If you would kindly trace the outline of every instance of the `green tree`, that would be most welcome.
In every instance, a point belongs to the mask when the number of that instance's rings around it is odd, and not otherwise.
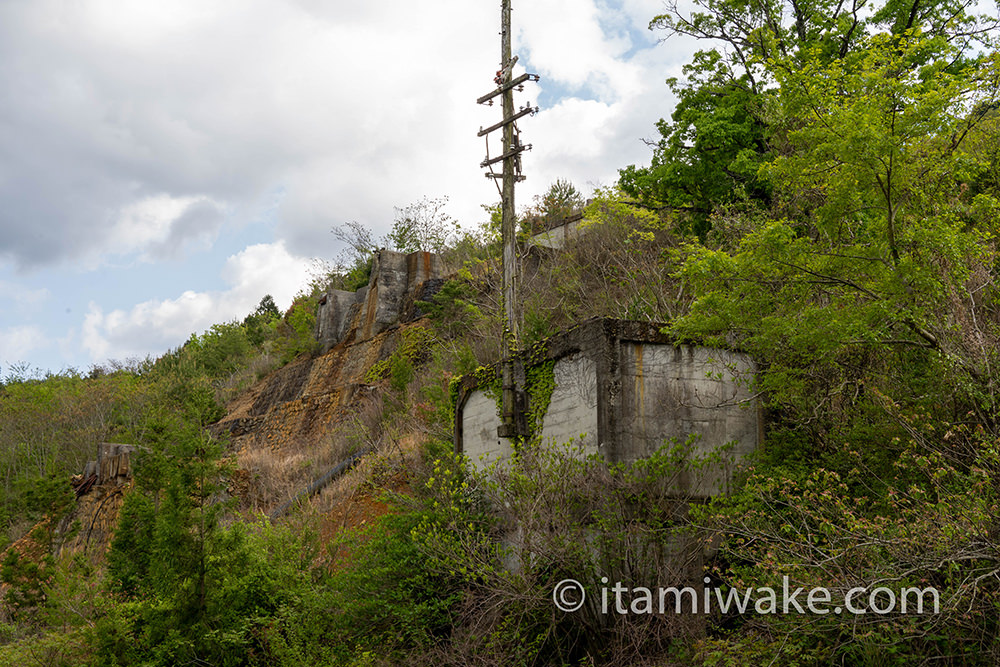
[[[667,81],[678,98],[670,123],[662,119],[656,124],[661,138],[654,143],[651,164],[647,167],[628,166],[620,170],[620,186],[623,191],[647,206],[672,212],[681,229],[703,235],[708,231],[710,215],[719,207],[737,201],[755,201],[763,205],[769,204],[770,187],[758,174],[759,167],[769,153],[765,138],[766,125],[761,119],[764,101],[748,74],[734,78],[724,65],[720,54],[715,50],[697,53],[693,63],[686,66],[683,72],[690,78],[682,84],[676,78]]]
[[[14,620],[23,623],[32,623],[37,617],[47,599],[46,589],[54,577],[55,561],[50,553],[35,553],[24,555],[12,548],[4,552],[0,567],[0,580],[5,586],[3,600]]]
[[[276,321],[280,319],[281,315],[271,295],[267,294],[263,297],[254,311],[246,316],[242,322],[247,338],[251,345],[259,347],[267,337]]]
[[[402,252],[412,252],[420,250],[435,252],[441,252],[452,246],[459,239],[460,225],[444,210],[448,201],[448,197],[430,198],[425,196],[420,201],[401,208],[395,208],[394,222],[386,240],[393,249]]]
[[[770,157],[767,110],[775,88],[775,70],[770,63],[781,61],[793,70],[806,63],[828,64],[865,48],[870,36],[883,31],[897,37],[920,33],[930,40],[949,44],[954,56],[948,67],[955,73],[976,57],[982,47],[988,47],[1000,19],[976,13],[977,6],[963,0],[917,0],[911,3],[888,0],[873,8],[858,0],[852,2],[764,0],[748,3],[731,0],[697,0],[692,7],[670,0],[666,12],[653,18],[649,28],[706,42],[711,47],[698,52],[684,71],[687,81],[667,80],[679,99],[670,122],[662,120],[656,125],[661,138],[651,143],[654,151],[650,167],[629,166],[620,171],[621,188],[648,206],[676,211],[682,227],[705,235],[712,212],[721,206],[748,200],[767,207],[771,187],[757,168]]]
[[[315,329],[318,294],[315,290],[312,294],[299,293],[277,327],[279,338],[278,350],[281,355],[283,362],[287,363],[300,354],[311,354],[317,350],[317,342],[315,338]]]
[[[225,495],[229,468],[220,461],[221,446],[194,427],[170,419],[164,421],[144,448],[136,465],[136,489],[127,496],[108,556],[109,583],[114,591],[124,596],[123,616],[113,615],[98,627],[98,647],[105,664],[176,664],[206,661],[212,664],[249,664],[248,650],[258,641],[252,630],[257,614],[273,614],[285,599],[278,591],[262,592],[274,582],[256,579],[259,556],[248,545],[246,531],[239,527],[224,528],[221,521],[230,504]]]
[[[3,472],[3,481],[0,485],[0,526],[12,530],[9,537],[15,540],[44,514],[51,513],[50,500],[68,490],[68,477],[81,471],[85,463],[95,457],[95,443],[105,441],[129,441],[130,434],[140,429],[153,394],[150,386],[140,377],[146,365],[139,363],[133,365],[115,364],[93,369],[87,378],[73,371],[10,382],[0,391],[0,468]]]
[[[528,227],[527,232],[533,233],[550,228],[576,213],[582,213],[585,201],[581,193],[570,181],[563,179],[558,179],[541,195],[536,196],[534,206],[522,217],[521,222],[522,227]]]
[[[220,378],[235,372],[244,365],[251,352],[251,344],[248,338],[246,328],[236,321],[225,323],[215,324],[200,335],[193,334],[185,345],[185,349],[192,357],[203,373],[211,378]]]
[[[805,370],[844,351],[897,346],[926,350],[964,374],[983,409],[990,411],[995,389],[982,350],[966,350],[964,335],[950,323],[976,317],[977,301],[965,299],[973,271],[988,264],[989,238],[1000,202],[996,193],[973,193],[968,186],[979,171],[972,157],[962,150],[963,142],[997,98],[997,66],[988,62],[957,75],[946,72],[949,50],[922,67],[912,67],[913,59],[927,60],[928,41],[887,36],[872,38],[866,49],[829,65],[816,60],[796,69],[776,62],[774,77],[782,84],[774,124],[785,130],[782,153],[762,168],[780,188],[781,211],[788,217],[763,221],[732,250],[694,248],[683,273],[701,295],[688,316],[678,321],[674,330],[690,333],[726,332],[763,358],[774,359],[775,396],[803,397],[802,385],[776,373],[777,368]]]
[[[773,86],[763,113],[770,154],[762,163],[759,176],[772,187],[772,206],[765,210],[715,211],[709,244],[688,244],[678,276],[696,297],[688,313],[671,323],[674,334],[711,344],[740,346],[758,361],[757,388],[769,409],[767,442],[745,487],[696,520],[704,526],[715,520],[725,546],[715,567],[727,583],[776,582],[788,575],[795,585],[841,591],[879,581],[940,588],[943,612],[937,618],[867,618],[863,629],[840,617],[723,619],[740,630],[708,642],[719,664],[739,664],[752,654],[757,662],[872,664],[873,656],[892,656],[887,665],[931,660],[945,664],[988,664],[995,649],[995,586],[980,587],[980,576],[997,568],[987,522],[995,502],[992,486],[996,468],[996,368],[998,344],[995,237],[1000,209],[995,174],[998,75],[995,56],[974,58],[938,35],[915,31],[860,36],[843,57],[832,56],[820,44],[766,61],[758,73]]]

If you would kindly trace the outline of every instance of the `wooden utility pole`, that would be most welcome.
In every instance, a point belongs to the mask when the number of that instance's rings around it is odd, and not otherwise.
[[[495,78],[497,89],[479,98],[476,102],[493,104],[493,98],[500,95],[503,117],[501,122],[480,131],[478,136],[487,136],[487,156],[480,166],[491,169],[485,176],[494,179],[500,178],[503,279],[503,303],[505,314],[502,369],[502,404],[501,425],[498,429],[498,436],[509,438],[525,435],[526,427],[524,422],[522,390],[519,386],[514,358],[520,346],[520,327],[518,307],[520,301],[517,265],[515,197],[515,182],[522,180],[520,153],[532,147],[521,143],[516,121],[526,115],[532,115],[539,109],[528,106],[515,113],[513,95],[514,89],[523,90],[522,84],[526,81],[537,81],[539,76],[531,74],[523,74],[517,78],[513,78],[513,67],[517,60],[511,53],[511,0],[501,0],[501,67]],[[498,157],[489,157],[488,134],[502,128],[502,148]],[[502,162],[502,174],[496,174],[491,167],[498,162]]]

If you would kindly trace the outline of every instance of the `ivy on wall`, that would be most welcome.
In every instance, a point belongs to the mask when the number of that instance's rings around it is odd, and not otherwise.
[[[516,449],[519,445],[539,441],[545,415],[548,409],[555,386],[554,366],[557,360],[548,358],[548,348],[543,340],[519,354],[525,367],[525,383],[524,390],[527,397],[527,424],[529,433],[526,437],[518,438],[514,444]],[[499,364],[478,367],[472,373],[476,387],[495,402],[498,417],[502,414],[502,377]],[[453,414],[456,408],[463,376],[452,378],[449,387]]]

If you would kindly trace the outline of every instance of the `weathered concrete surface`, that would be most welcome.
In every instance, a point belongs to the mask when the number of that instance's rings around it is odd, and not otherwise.
[[[543,422],[540,436],[544,444],[562,444],[574,438],[576,444],[582,446],[582,454],[587,455],[598,452],[598,409],[597,366],[593,359],[580,352],[575,352],[556,360],[553,370],[555,385]]]
[[[544,354],[534,360],[554,360],[555,387],[541,424],[541,442],[559,444],[573,440],[582,445],[582,454],[599,453],[610,462],[628,462],[647,457],[663,445],[691,443],[689,456],[701,457],[730,448],[701,472],[681,475],[675,482],[677,497],[706,497],[724,491],[736,464],[759,445],[761,437],[761,422],[758,405],[746,384],[753,378],[754,366],[748,355],[731,351],[674,344],[655,324],[600,319],[592,320],[548,340]],[[456,412],[455,447],[478,465],[480,457],[491,459],[509,454],[512,445],[495,434],[500,421],[496,404],[476,383],[475,378],[465,378],[460,388]]]
[[[355,292],[349,292],[341,290],[330,290],[321,299],[317,308],[317,328],[316,333],[317,339],[323,346],[323,352],[328,351],[335,343],[345,339],[348,332],[348,326],[356,319],[367,294],[368,287],[366,286]]]
[[[577,351],[555,361],[553,372],[555,384],[540,434],[543,444],[560,445],[574,439],[574,445],[581,446],[581,455],[585,456],[598,451],[598,442],[596,365],[592,359]],[[465,451],[477,467],[482,467],[500,458],[508,458],[513,451],[510,440],[497,437],[497,427],[500,423],[497,401],[485,391],[476,388],[469,393],[462,408],[462,428]]]
[[[551,249],[562,249],[572,240],[580,236],[583,231],[581,227],[584,221],[583,213],[577,213],[548,228],[531,235],[528,239],[528,245],[536,246]]]
[[[497,427],[500,423],[497,413],[497,404],[495,399],[482,390],[476,390],[469,394],[463,406],[463,428],[467,435],[467,441],[475,443],[473,449],[465,451],[476,465],[484,467],[497,460],[509,457],[513,451],[511,442],[507,439],[497,437]]]
[[[617,444],[618,450],[612,455],[616,461],[630,462],[647,456],[670,440],[682,444],[694,437],[689,452],[693,457],[706,457],[722,446],[732,442],[731,449],[701,473],[680,482],[695,497],[706,497],[725,490],[735,465],[758,446],[760,428],[758,411],[747,383],[753,376],[754,366],[747,355],[713,348],[649,344],[630,342],[621,346],[621,394]]]
[[[116,484],[124,484],[131,476],[131,456],[135,451],[135,445],[116,443],[99,443],[97,449],[97,459],[86,464],[80,481],[89,485]]]
[[[442,279],[448,271],[440,255],[422,251],[407,254],[381,249],[375,252],[369,285],[355,292],[331,290],[319,301],[316,319],[316,337],[324,354],[338,344],[369,339],[396,325],[416,319],[420,314],[415,305],[416,300],[428,300],[434,291],[428,292],[428,284]]]

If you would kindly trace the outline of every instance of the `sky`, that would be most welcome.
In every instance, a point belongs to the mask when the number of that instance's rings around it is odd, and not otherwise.
[[[19,366],[54,372],[159,355],[218,322],[244,317],[268,293],[283,310],[308,283],[317,259],[333,260],[343,248],[330,229],[357,220],[380,236],[390,229],[395,210],[427,198],[448,197],[447,213],[470,229],[486,218],[480,206],[498,202],[497,189],[478,166],[487,153],[477,130],[500,120],[499,106],[479,106],[474,100],[492,90],[500,56],[500,0],[172,0],[166,3],[120,0],[0,0],[0,378]],[[694,47],[646,29],[651,18],[664,10],[661,0],[513,0],[515,71],[537,73],[542,79],[515,96],[515,106],[538,105],[540,112],[519,122],[523,141],[534,146],[522,161],[527,180],[517,186],[517,204],[528,204],[558,178],[569,179],[585,194],[615,182],[620,167],[648,164],[652,152],[641,139],[655,136],[655,121],[670,115],[674,102],[664,79],[678,75]]]

